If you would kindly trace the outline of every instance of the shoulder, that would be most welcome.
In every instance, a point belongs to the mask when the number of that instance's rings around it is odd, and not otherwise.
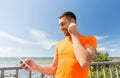
[[[81,39],[84,40],[84,45],[90,45],[94,47],[95,49],[97,46],[97,40],[95,36],[91,35],[82,35],[83,38]]]
[[[93,41],[97,41],[95,36],[90,35],[86,37],[88,38],[86,39],[89,39]]]
[[[89,40],[96,41],[96,37],[92,35],[86,35],[80,34],[80,38],[84,40]]]
[[[64,43],[65,41],[65,39],[61,39],[63,40],[58,41],[57,46],[58,46]]]

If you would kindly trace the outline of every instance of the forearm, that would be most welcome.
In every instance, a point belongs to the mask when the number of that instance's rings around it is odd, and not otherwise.
[[[37,65],[36,69],[35,70],[40,72],[41,73],[49,75],[54,75],[56,72],[56,67],[52,66],[53,65],[49,66],[45,66]]]
[[[91,61],[91,55],[90,54],[82,44],[81,45],[79,34],[77,33],[78,34],[71,35],[73,44],[74,53],[77,60],[82,67],[86,67],[90,65]]]
[[[73,23],[70,23],[68,30],[72,38],[73,48],[74,50],[74,54],[77,60],[81,66],[82,67],[88,67],[93,59],[96,52],[96,51],[91,45],[87,45],[83,46],[80,41],[79,33],[77,29],[76,25],[73,21]]]

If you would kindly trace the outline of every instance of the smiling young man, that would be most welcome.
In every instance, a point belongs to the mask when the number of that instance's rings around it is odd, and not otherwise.
[[[68,12],[64,12],[64,13],[60,15],[59,20],[59,27],[62,32],[63,32],[66,37],[66,38],[62,40],[57,43],[56,48],[55,56],[53,62],[53,64],[49,66],[42,66],[36,63],[31,59],[27,59],[25,60],[26,64],[23,62],[22,61],[20,62],[22,67],[23,68],[28,71],[35,70],[45,74],[51,75],[55,75],[55,78],[88,78],[88,73],[89,67],[96,53],[96,44],[97,46],[96,38],[93,36],[86,36],[79,33],[77,28],[76,21],[76,17],[74,13],[69,11]]]

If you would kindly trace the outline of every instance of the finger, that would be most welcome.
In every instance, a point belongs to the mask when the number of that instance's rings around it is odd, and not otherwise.
[[[31,59],[30,58],[26,58],[25,61],[25,63],[29,64],[27,63],[31,62]]]
[[[27,71],[33,71],[30,69],[24,69]]]
[[[31,67],[25,63],[21,64],[21,67],[26,70],[27,69],[31,69]]]
[[[22,62],[24,61],[19,61],[20,64],[24,63]]]
[[[31,59],[27,58],[26,60],[25,58],[25,63],[29,65],[29,66],[33,66],[32,65],[34,61]]]
[[[24,65],[22,68],[25,69],[29,68],[28,67]]]
[[[32,69],[27,67],[24,69],[27,71],[32,71]]]
[[[21,67],[24,67],[26,65],[23,63],[21,63]]]
[[[27,66],[24,66],[23,69],[25,69],[27,71],[31,71],[32,70],[31,67]]]
[[[76,24],[75,23],[71,23],[70,22],[69,27],[76,26]]]
[[[29,66],[23,61],[21,61],[20,65],[21,63],[21,67]]]
[[[30,64],[25,63],[25,61],[20,61],[21,67],[27,71],[31,71],[33,69],[28,65]]]

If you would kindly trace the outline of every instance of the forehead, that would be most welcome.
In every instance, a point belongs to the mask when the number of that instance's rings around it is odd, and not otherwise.
[[[68,19],[65,17],[63,17],[59,19],[59,23],[57,24],[61,25],[60,24],[67,21]]]

